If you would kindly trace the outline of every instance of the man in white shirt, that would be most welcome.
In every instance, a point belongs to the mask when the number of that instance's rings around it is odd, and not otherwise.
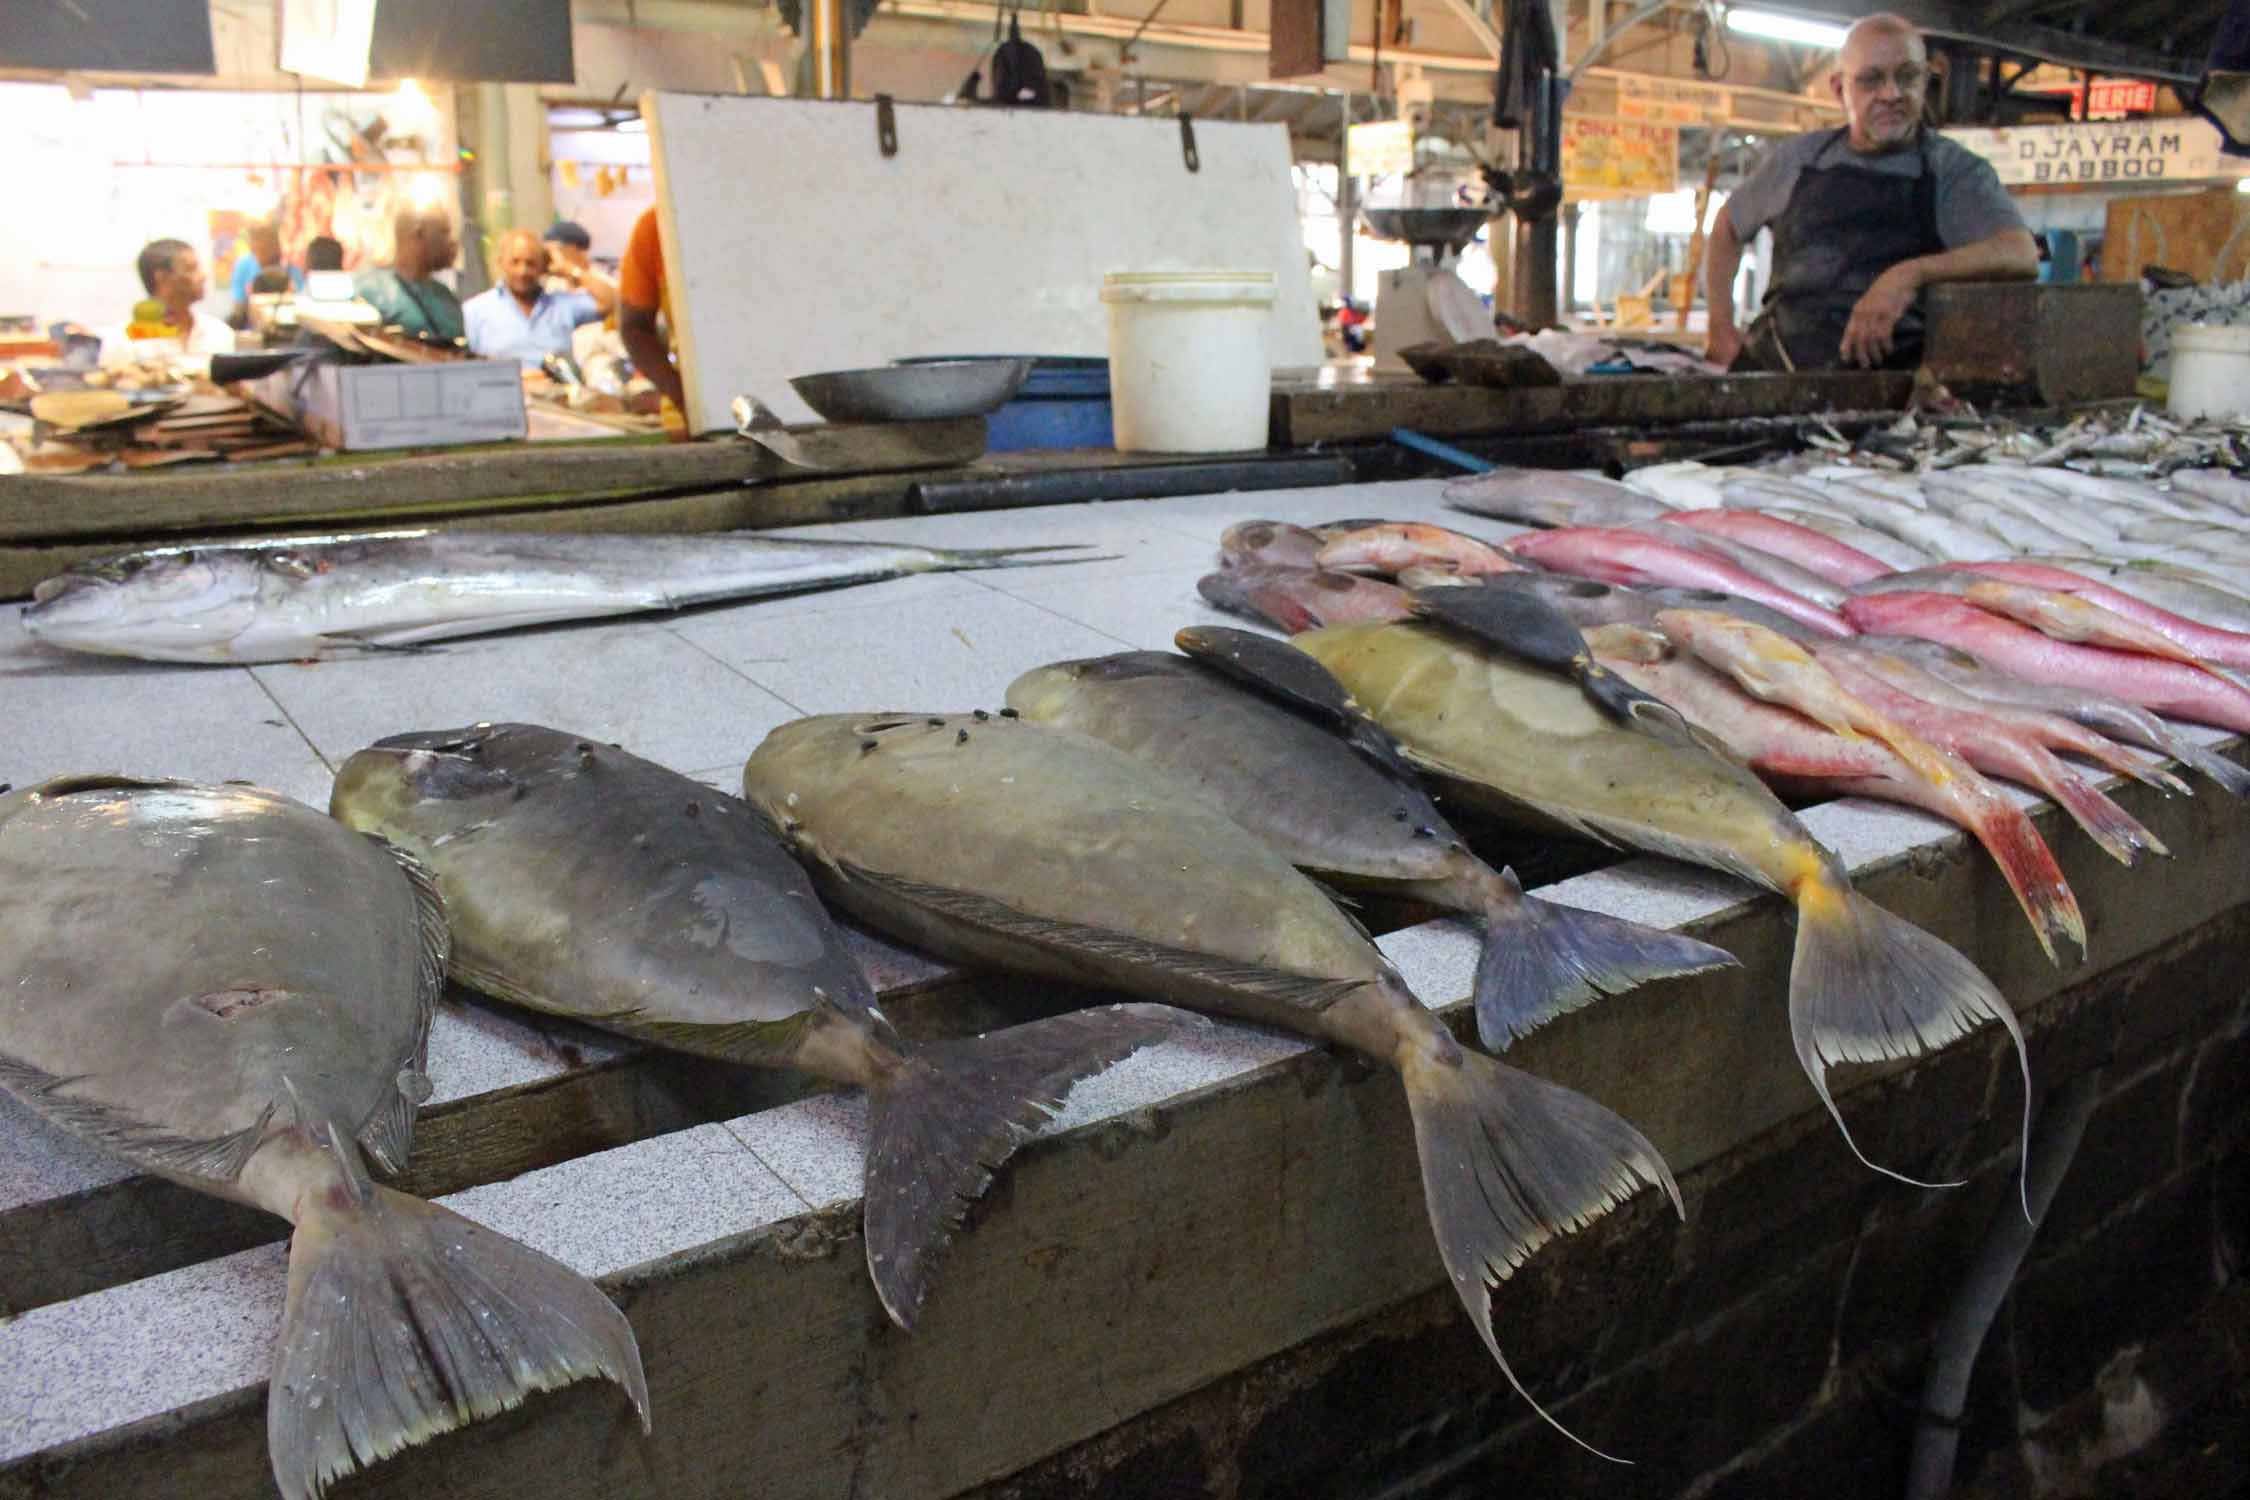
[[[465,335],[472,352],[487,358],[516,358],[528,367],[538,368],[548,355],[570,354],[574,328],[601,319],[614,304],[614,290],[605,282],[586,281],[567,261],[554,266],[570,284],[564,291],[549,290],[545,283],[551,267],[547,246],[529,230],[518,228],[503,232],[494,251],[500,282],[462,305]]]
[[[224,321],[195,308],[208,291],[204,272],[195,248],[182,240],[165,238],[150,242],[139,254],[136,267],[148,296],[163,306],[166,321],[188,355],[231,353],[236,349],[235,333]],[[123,322],[101,332],[103,363],[128,363],[136,357]]]

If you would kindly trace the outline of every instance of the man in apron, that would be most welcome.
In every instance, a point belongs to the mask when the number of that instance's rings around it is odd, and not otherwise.
[[[1856,22],[1846,37],[1829,84],[1845,110],[1845,125],[1790,138],[1774,148],[1728,200],[1711,233],[1706,282],[1710,317],[1707,358],[1737,369],[1909,368],[1920,362],[1922,327],[1917,301],[1921,287],[1935,281],[2033,279],[2039,266],[2035,240],[1988,162],[1922,124],[1929,72],[1924,42],[1908,21],[1879,13]],[[1746,333],[1735,325],[1732,288],[1744,245],[1766,226],[1773,230],[1773,275],[1765,304]]]

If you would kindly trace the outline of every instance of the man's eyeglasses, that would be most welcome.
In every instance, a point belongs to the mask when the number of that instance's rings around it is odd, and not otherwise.
[[[1930,73],[1926,67],[1909,64],[1887,73],[1879,69],[1864,69],[1852,74],[1852,81],[1856,88],[1864,92],[1878,92],[1889,82],[1894,83],[1901,93],[1913,93],[1923,88],[1929,80]]]

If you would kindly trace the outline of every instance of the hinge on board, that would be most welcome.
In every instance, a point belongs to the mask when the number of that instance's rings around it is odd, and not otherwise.
[[[1192,173],[1200,172],[1200,161],[1192,124],[1192,117],[1183,114],[1180,119],[1183,158],[1187,168]]]
[[[880,152],[885,157],[893,157],[899,152],[892,96],[880,93],[875,96],[877,135]]]

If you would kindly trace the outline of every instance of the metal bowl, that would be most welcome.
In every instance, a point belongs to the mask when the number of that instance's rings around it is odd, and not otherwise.
[[[984,415],[996,410],[1014,396],[1032,370],[1033,359],[1010,357],[932,361],[870,369],[821,373],[792,378],[790,383],[797,394],[825,420],[835,422],[925,421]]]

